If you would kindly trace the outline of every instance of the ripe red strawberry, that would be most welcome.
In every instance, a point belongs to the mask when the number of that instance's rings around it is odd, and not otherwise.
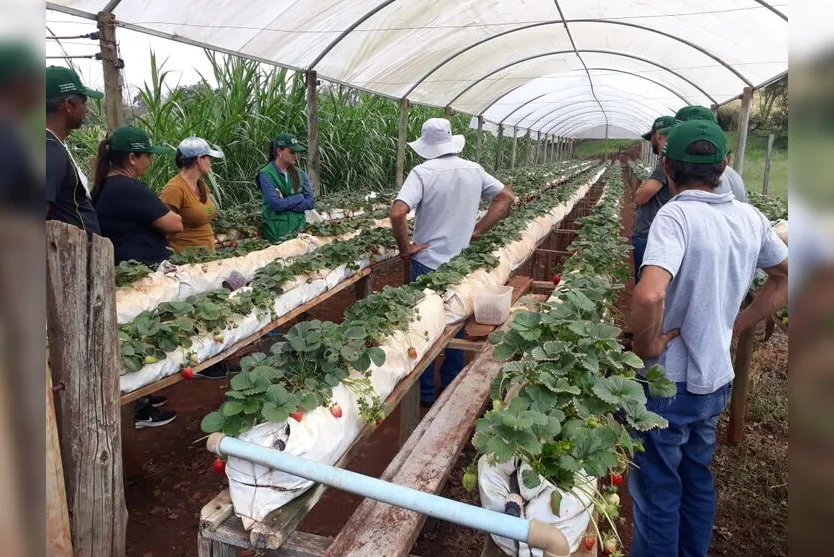
[[[331,414],[336,418],[341,418],[343,414],[343,412],[341,407],[338,403],[331,405],[330,410]]]
[[[185,366],[181,371],[182,376],[186,379],[193,379],[195,375],[194,369],[190,366]]]
[[[593,536],[585,536],[583,539],[583,545],[586,550],[591,551],[594,547],[596,542],[596,538]]]
[[[409,347],[407,352],[410,359],[416,359],[418,355],[417,350],[413,347]]]
[[[559,274],[554,274],[553,277],[553,282],[554,286],[558,286],[560,284],[561,280],[561,275]]]
[[[303,415],[301,411],[297,410],[291,413],[290,414],[290,418],[291,418],[298,422],[302,421],[302,417]]]
[[[624,478],[623,478],[622,474],[616,473],[615,474],[611,474],[610,479],[612,484],[617,487],[621,486],[624,482]]]
[[[225,473],[226,461],[218,457],[213,460],[212,466],[212,471],[216,474],[221,475]]]

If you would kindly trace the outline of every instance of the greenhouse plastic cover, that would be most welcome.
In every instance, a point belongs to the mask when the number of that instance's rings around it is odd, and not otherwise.
[[[611,126],[643,134],[657,115],[672,114],[684,104],[719,105],[739,97],[744,87],[759,87],[782,75],[788,69],[788,6],[785,1],[731,0],[432,0],[300,0],[281,2],[270,0],[180,0],[52,0],[46,7],[89,18],[109,7],[124,27],[293,69],[315,70],[322,79],[417,103],[445,107],[510,127],[556,136],[575,137],[592,127]]]

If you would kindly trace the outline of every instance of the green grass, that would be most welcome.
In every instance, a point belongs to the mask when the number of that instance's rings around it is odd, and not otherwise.
[[[761,192],[764,172],[767,141],[767,133],[757,131],[748,135],[744,165],[742,174],[746,185],[749,191]],[[771,163],[770,179],[767,194],[787,200],[788,186],[788,151],[784,146],[774,145]],[[737,136],[737,132],[728,132],[728,147],[735,151]]]
[[[638,144],[637,140],[621,139],[607,139],[597,140],[585,141],[576,145],[576,155],[578,158],[598,155],[614,152],[615,153],[621,150],[627,150]]]

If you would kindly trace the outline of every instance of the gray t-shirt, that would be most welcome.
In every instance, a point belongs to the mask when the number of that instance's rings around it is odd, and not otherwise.
[[[688,391],[694,394],[709,394],[731,381],[734,375],[730,354],[732,329],[743,299],[757,269],[776,266],[788,257],[788,248],[777,236],[767,218],[753,206],[735,201],[732,194],[717,195],[711,192],[690,190],[677,195],[657,213],[650,231],[643,266],[658,266],[668,271],[673,277],[667,290],[662,332],[679,328],[682,334],[670,342],[662,355],[657,360],[646,360],[647,368],[656,363],[664,367],[669,379],[676,382],[686,382]]]
[[[747,202],[747,191],[742,176],[730,166],[727,166],[720,179],[719,185],[713,191],[717,194],[732,193],[736,200],[745,203]]]
[[[484,170],[479,164],[451,155],[429,160],[415,167],[408,175],[397,197],[416,212],[413,236],[414,243],[429,243],[429,248],[413,256],[414,260],[434,270],[459,254],[469,244],[476,222],[480,200],[491,200],[503,190],[503,184]]]
[[[664,205],[673,197],[672,193],[668,185],[668,181],[659,163],[649,178],[656,180],[662,183],[661,189],[645,204],[637,208],[633,228],[633,235],[640,237],[647,237],[653,220],[660,209]]]

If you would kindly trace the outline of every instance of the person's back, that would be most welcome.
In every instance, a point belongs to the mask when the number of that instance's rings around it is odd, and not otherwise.
[[[476,223],[480,201],[494,197],[503,187],[499,181],[488,175],[480,165],[454,155],[448,155],[428,160],[414,168],[403,190],[408,197],[412,190],[417,193],[418,188],[421,196],[416,204],[412,205],[409,199],[403,199],[416,210],[413,238],[416,243],[426,243],[430,246],[425,250],[414,255],[414,259],[433,270],[457,255],[468,245]]]
[[[742,177],[735,169],[728,165],[721,177],[719,185],[715,188],[714,193],[721,194],[728,193],[732,193],[735,199],[743,203],[747,203],[747,190]]]
[[[785,255],[773,242],[781,244],[766,217],[750,205],[736,201],[731,193],[722,194],[693,190],[678,194],[658,212],[652,225],[649,248],[642,265],[654,265],[665,269],[674,277],[667,290],[663,330],[680,329],[681,336],[668,344],[667,349],[656,361],[666,369],[670,379],[676,382],[686,382],[688,391],[697,394],[710,393],[733,379],[730,351],[733,324],[756,269],[770,267],[781,262]]]

